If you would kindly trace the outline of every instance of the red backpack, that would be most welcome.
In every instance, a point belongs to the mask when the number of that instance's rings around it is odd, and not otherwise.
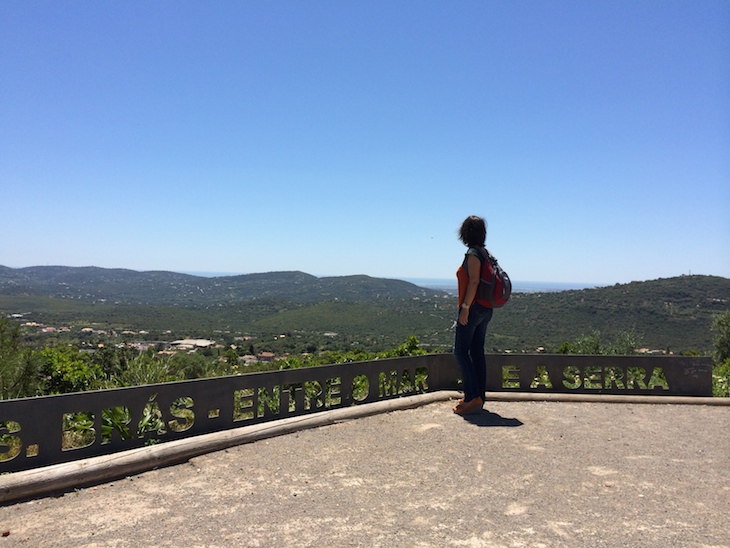
[[[480,282],[477,293],[476,302],[488,308],[498,308],[504,306],[511,296],[512,284],[508,275],[499,265],[496,259],[489,252],[486,248],[475,248],[480,252],[481,269]]]

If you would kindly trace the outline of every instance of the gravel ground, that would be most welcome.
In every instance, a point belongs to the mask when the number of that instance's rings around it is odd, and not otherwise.
[[[489,402],[487,412],[464,419],[450,412],[453,400],[352,420],[251,443],[195,458],[188,462],[57,496],[0,506],[0,548],[4,546],[318,546],[396,546],[553,547],[557,546],[730,547],[730,407],[552,402]]]

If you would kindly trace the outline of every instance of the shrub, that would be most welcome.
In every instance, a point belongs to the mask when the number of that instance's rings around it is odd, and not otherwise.
[[[142,352],[127,362],[126,368],[112,378],[112,384],[116,386],[140,386],[150,384],[155,384],[173,380],[178,380],[170,374],[169,357],[160,357],[148,352]]]
[[[719,365],[713,366],[713,397],[730,397],[730,358]]]
[[[101,368],[96,364],[91,363],[87,356],[81,354],[77,348],[66,346],[67,347],[47,348],[39,351],[38,355],[41,361],[40,368],[42,379],[43,390],[45,394],[58,394],[85,391],[98,388],[102,385],[104,376]]]
[[[604,355],[608,354],[615,355],[631,355],[636,354],[636,349],[642,345],[642,336],[632,329],[619,332],[614,341],[608,342],[603,342],[600,331],[595,331],[588,335],[581,335],[574,343],[567,342],[563,342],[556,352],[560,354],[583,354]]]

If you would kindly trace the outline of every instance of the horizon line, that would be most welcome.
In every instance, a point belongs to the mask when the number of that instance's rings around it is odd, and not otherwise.
[[[274,270],[255,272],[233,272],[156,269],[138,269],[126,267],[101,267],[93,265],[73,266],[58,264],[40,264],[28,266],[9,266],[0,264],[0,266],[12,269],[19,269],[43,267],[88,268],[95,268],[111,270],[128,270],[136,272],[167,272],[207,278],[244,276],[254,274],[262,274],[282,272],[300,272],[319,278],[357,276],[361,275],[374,278],[398,280],[429,288],[435,288],[436,285],[454,287],[458,284],[455,276],[446,278],[440,277],[380,276],[362,273],[356,274],[311,274],[304,271],[295,269],[287,270]],[[618,284],[626,284],[634,282],[649,281],[668,278],[686,276],[715,276],[690,272],[688,275],[684,273],[671,276],[660,276],[656,278],[641,280],[634,280],[623,282],[595,282],[571,281],[513,280],[513,286],[539,286],[543,288],[553,286],[562,289],[584,289],[596,287],[605,287]]]

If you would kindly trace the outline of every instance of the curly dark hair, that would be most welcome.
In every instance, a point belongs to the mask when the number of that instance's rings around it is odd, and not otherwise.
[[[468,216],[463,222],[459,230],[459,238],[467,247],[483,247],[485,243],[487,232],[485,219],[477,216]]]

